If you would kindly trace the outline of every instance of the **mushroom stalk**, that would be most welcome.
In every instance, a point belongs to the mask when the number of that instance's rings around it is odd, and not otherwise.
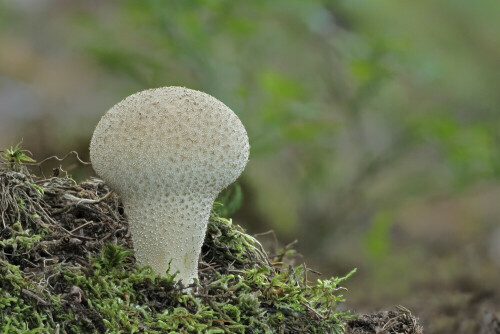
[[[177,278],[189,285],[197,277],[198,259],[200,254],[212,205],[219,192],[236,180],[243,170],[248,160],[249,146],[247,134],[238,117],[224,104],[208,94],[180,87],[165,87],[143,91],[132,95],[111,108],[102,118],[95,130],[90,147],[90,154],[94,169],[122,198],[128,218],[138,264],[151,266],[157,273],[164,275],[170,265],[170,273],[179,272]]]
[[[156,273],[164,274],[170,268],[170,275],[178,271],[176,278],[186,284],[190,284],[197,275],[198,271],[198,261],[206,232],[211,206],[215,199],[212,195],[203,196],[202,194],[184,195],[171,194],[162,198],[156,198],[152,195],[134,201],[124,200],[124,207],[130,222],[130,228],[133,238],[137,263],[150,265]],[[169,206],[155,206],[160,201],[168,202]]]

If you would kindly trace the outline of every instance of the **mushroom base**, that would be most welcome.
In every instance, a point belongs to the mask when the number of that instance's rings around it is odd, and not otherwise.
[[[194,278],[198,278],[198,262],[205,235],[211,208],[215,199],[216,195],[194,198],[193,194],[185,195],[177,194],[160,199],[144,198],[140,201],[124,201],[125,212],[128,216],[137,263],[142,266],[151,266],[155,273],[165,276],[167,271],[172,274],[177,272],[176,279],[181,280],[186,285],[193,283]]]

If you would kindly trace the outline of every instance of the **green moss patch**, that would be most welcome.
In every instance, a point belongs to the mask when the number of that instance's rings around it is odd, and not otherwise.
[[[280,260],[283,254],[275,258],[269,256],[258,241],[228,219],[219,216],[220,209],[212,211],[199,265],[199,282],[187,287],[176,281],[174,272],[161,278],[148,267],[138,267],[135,262],[127,220],[119,199],[100,179],[92,179],[78,184],[69,177],[37,178],[22,168],[0,170],[0,333],[343,333],[348,314],[337,309],[337,303],[343,301],[339,285],[346,277],[321,280],[312,283],[307,280],[307,270],[304,266],[293,267]]]

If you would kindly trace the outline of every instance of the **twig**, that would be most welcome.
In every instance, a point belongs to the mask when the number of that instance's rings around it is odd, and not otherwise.
[[[44,300],[44,299],[33,292],[24,288],[20,291],[22,291],[22,293],[34,299],[40,304],[46,306],[50,305],[50,303]]]
[[[95,204],[103,201],[110,197],[113,192],[111,191],[104,196],[103,197],[96,200],[81,198],[75,196],[70,194],[64,194],[63,197],[65,199],[77,202],[76,205],[83,204]]]
[[[312,314],[316,315],[316,317],[320,319],[324,319],[324,316],[317,312],[316,310],[306,303],[302,301],[301,300],[301,304],[309,310]]]
[[[36,163],[26,163],[23,165],[31,165],[38,166],[45,162],[49,160],[53,160],[54,159],[61,162],[65,160],[69,155],[74,154],[79,162],[84,165],[91,165],[91,163],[90,162],[86,162],[82,160],[81,159],[76,151],[70,151],[70,152],[61,158],[60,158],[55,155],[48,157],[41,161]]]
[[[94,223],[93,221],[89,221],[81,225],[70,231],[70,234],[72,234],[77,231],[90,224]]]

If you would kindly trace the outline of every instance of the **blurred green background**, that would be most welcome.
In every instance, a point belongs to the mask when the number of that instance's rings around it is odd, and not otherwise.
[[[422,317],[429,331],[444,333],[452,321],[479,294],[481,301],[498,297],[500,277],[500,1],[467,1],[273,0],[234,1],[226,0],[128,0],[122,1],[0,0],[0,148],[12,145],[24,138],[24,147],[31,149],[38,160],[53,154],[61,156],[74,149],[88,160],[88,145],[93,129],[104,112],[127,95],[151,87],[179,85],[207,92],[225,103],[238,114],[249,133],[252,157],[240,181],[245,199],[234,219],[254,234],[272,229],[284,245],[298,238],[297,248],[304,258],[296,258],[327,275],[343,275],[356,266],[359,272],[347,283],[349,306],[360,312],[403,304]],[[93,172],[70,158],[62,165],[80,180]],[[449,303],[452,311],[443,315],[439,303]]]

